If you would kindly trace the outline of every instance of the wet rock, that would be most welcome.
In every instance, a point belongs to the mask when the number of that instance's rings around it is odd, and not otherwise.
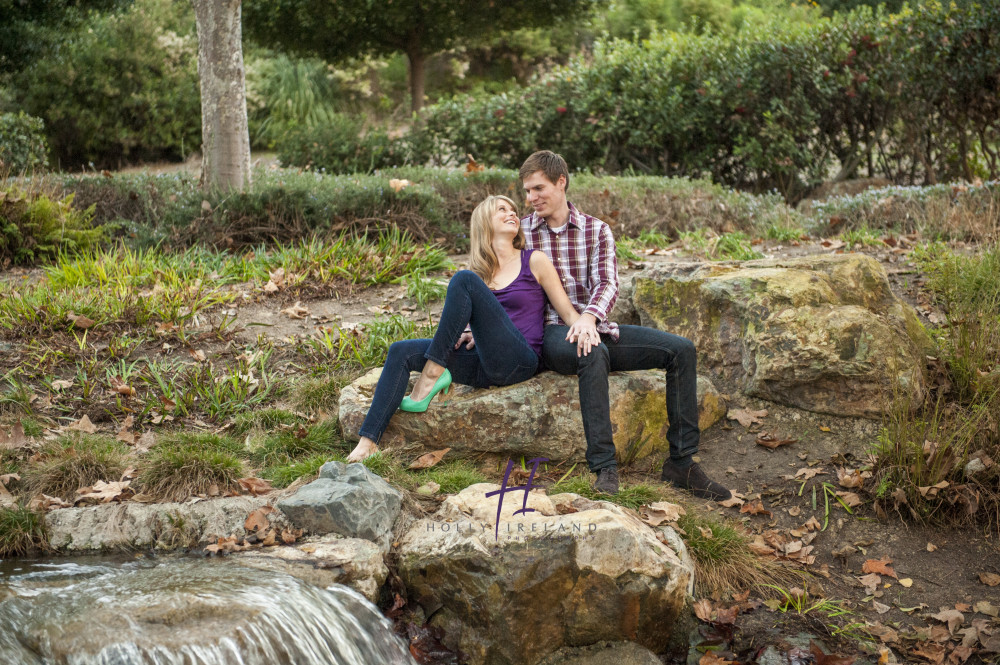
[[[396,412],[379,444],[391,448],[405,447],[414,454],[449,447],[451,458],[490,455],[513,458],[542,456],[556,461],[583,461],[586,447],[580,410],[576,377],[545,372],[528,381],[507,387],[476,390],[465,386],[455,386],[446,407],[434,400],[427,412],[419,414]],[[633,443],[641,444],[635,458],[668,451],[666,433],[668,425],[664,393],[665,380],[663,371],[613,372],[609,381],[613,435],[616,447],[623,452]],[[356,440],[382,369],[377,367],[341,391],[339,418],[346,437]],[[704,431],[727,413],[725,401],[708,378],[698,377],[699,425]]]
[[[654,266],[634,276],[632,299],[643,324],[689,337],[699,350],[699,369],[728,383],[734,382],[745,394],[816,412],[855,417],[879,418],[886,399],[894,395],[920,402],[925,394],[924,359],[930,342],[913,309],[892,295],[885,271],[876,260],[861,254],[807,256],[798,259]]]
[[[278,507],[296,527],[304,529],[312,534],[336,533],[344,536],[374,541],[388,551],[393,524],[400,513],[403,494],[361,464],[346,464],[339,462],[328,462],[322,466],[318,479],[302,487],[293,495],[278,501]]]
[[[265,496],[257,497],[238,496],[182,503],[143,504],[132,502],[53,510],[45,515],[51,548],[63,552],[94,550],[139,549],[151,548],[166,549],[187,548],[232,535],[241,538],[245,536],[244,521],[251,512],[275,500]],[[271,523],[279,527],[289,525],[280,514],[272,512]]]
[[[380,588],[389,573],[379,546],[369,541],[332,535],[303,539],[293,546],[272,547],[231,554],[230,558],[243,566],[283,572],[310,584],[326,588],[334,584],[342,584],[353,588],[372,602],[377,602]]]
[[[632,512],[609,503],[584,499],[571,493],[549,497],[535,490],[527,498],[527,507],[535,511],[515,515],[525,501],[523,490],[505,495],[499,522],[497,496],[485,496],[499,487],[492,484],[476,484],[447,499],[432,517],[415,522],[399,541],[397,553],[398,570],[410,596],[445,634],[444,644],[467,654],[474,665],[533,664],[565,646],[584,646],[603,641],[634,642],[655,652],[664,650],[674,622],[681,611],[693,570],[683,542],[671,528],[661,531],[664,542]]]
[[[630,642],[602,643],[586,647],[574,647],[564,648],[542,661],[539,665],[606,665],[611,662],[617,665],[662,665],[661,660],[653,653],[640,645]]]

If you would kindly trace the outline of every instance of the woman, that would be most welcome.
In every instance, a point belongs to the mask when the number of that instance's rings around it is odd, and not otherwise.
[[[347,458],[348,462],[360,461],[378,451],[377,443],[397,408],[412,412],[424,412],[434,395],[443,390],[446,395],[452,381],[471,386],[510,385],[529,379],[537,372],[542,344],[546,296],[565,323],[571,326],[579,317],[564,290],[559,276],[551,261],[543,252],[523,249],[525,242],[515,204],[505,196],[490,196],[477,206],[471,217],[471,269],[457,272],[449,284],[443,311],[434,338],[401,341],[392,344],[374,394],[372,405],[360,430],[361,440]],[[404,398],[410,371],[421,371],[410,395]],[[475,345],[457,343],[467,324],[471,329]],[[582,352],[589,353],[589,343]]]

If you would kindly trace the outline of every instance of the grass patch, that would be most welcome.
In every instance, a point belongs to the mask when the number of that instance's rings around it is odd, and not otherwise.
[[[346,456],[341,453],[323,454],[312,456],[302,460],[285,465],[272,467],[264,470],[263,477],[271,480],[274,487],[285,488],[300,477],[317,475],[324,464],[331,461],[345,461]]]
[[[796,241],[802,238],[806,233],[804,229],[800,226],[790,226],[775,224],[771,224],[765,228],[763,236],[768,239],[786,243]]]
[[[196,445],[160,445],[152,450],[144,461],[138,484],[144,493],[149,494],[162,501],[182,501],[193,495],[220,493],[239,490],[238,480],[243,475],[243,464],[233,455]]]
[[[158,444],[160,446],[177,448],[181,447],[194,448],[237,456],[246,453],[243,443],[236,438],[205,432],[186,432],[182,431],[167,434],[160,438]]]
[[[447,282],[440,279],[428,277],[424,271],[417,271],[406,275],[403,279],[406,289],[406,296],[414,301],[419,308],[425,309],[429,303],[441,300],[445,297],[447,290]]]
[[[0,558],[25,555],[37,549],[45,549],[47,544],[44,515],[33,511],[24,506],[19,506],[11,508],[0,507]]]
[[[326,329],[309,341],[306,347],[333,364],[341,371],[370,368],[384,363],[390,345],[398,340],[433,337],[435,326],[429,324],[419,325],[402,316],[393,314],[370,322],[359,328],[338,328]]]
[[[548,494],[552,495],[560,493],[574,493],[589,499],[606,501],[635,510],[642,506],[653,502],[667,499],[671,494],[663,488],[643,483],[631,485],[622,485],[617,495],[609,495],[598,491],[593,488],[592,474],[567,476],[549,488]]]
[[[325,376],[304,379],[295,384],[291,391],[290,400],[294,407],[300,410],[313,413],[324,412],[334,412],[338,408],[341,389],[359,376],[358,370],[341,370]]]
[[[874,247],[885,246],[882,237],[882,231],[869,228],[865,223],[859,227],[854,229],[850,229],[841,233],[840,237],[846,244],[848,249],[852,250],[858,247]]]
[[[301,416],[277,407],[270,407],[236,415],[231,430],[235,436],[243,436],[253,429],[258,428],[266,431],[275,429],[280,426],[291,426],[304,423],[305,419]]]
[[[253,458],[266,466],[277,466],[290,464],[298,460],[323,454],[330,455],[343,454],[346,445],[340,435],[336,419],[330,419],[306,428],[304,432],[299,429],[286,429],[267,436],[259,447],[253,451]]]
[[[71,502],[76,499],[76,490],[92,485],[98,481],[118,481],[126,467],[125,460],[128,450],[122,443],[106,437],[84,435],[79,437],[62,437],[44,445],[39,454],[39,460],[23,467],[22,484],[25,495],[31,497],[41,494],[58,497]]]
[[[440,487],[440,492],[447,494],[455,494],[474,484],[488,482],[488,477],[467,460],[453,460],[428,469],[409,473],[412,480],[412,489],[420,486],[428,482],[436,482]]]
[[[678,525],[684,532],[683,538],[695,564],[697,594],[704,595],[738,593],[750,590],[761,592],[770,584],[781,583],[799,579],[795,572],[773,561],[761,559],[748,548],[748,539],[736,525],[688,508],[687,513],[678,520]]]

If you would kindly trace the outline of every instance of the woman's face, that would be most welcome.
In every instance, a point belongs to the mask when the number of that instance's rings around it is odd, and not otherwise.
[[[498,201],[492,220],[492,227],[495,238],[510,238],[511,240],[516,236],[520,226],[520,222],[518,214],[514,206],[506,201],[502,199]]]

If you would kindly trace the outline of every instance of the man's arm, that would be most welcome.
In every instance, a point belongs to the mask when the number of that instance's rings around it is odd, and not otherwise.
[[[588,287],[592,293],[588,304],[577,321],[568,330],[566,340],[578,344],[578,355],[582,355],[586,345],[599,343],[599,335],[596,329],[598,323],[606,320],[616,301],[618,292],[617,266],[614,240],[609,227],[605,224],[601,224],[596,240],[596,246],[590,254],[590,261],[588,267]]]

